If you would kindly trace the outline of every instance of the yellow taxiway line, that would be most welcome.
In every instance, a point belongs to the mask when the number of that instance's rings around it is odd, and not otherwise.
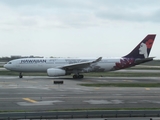
[[[24,98],[22,99],[30,102],[34,103],[38,102],[29,98]]]
[[[146,90],[150,90],[150,88],[145,88]]]

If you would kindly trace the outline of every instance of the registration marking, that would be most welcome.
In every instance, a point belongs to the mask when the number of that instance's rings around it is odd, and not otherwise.
[[[29,98],[24,98],[22,99],[28,101],[32,103],[34,103],[38,102]]]

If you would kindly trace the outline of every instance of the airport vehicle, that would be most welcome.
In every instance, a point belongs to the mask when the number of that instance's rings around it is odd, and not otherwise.
[[[80,58],[27,58],[17,59],[10,61],[6,64],[3,66],[7,69],[13,71],[19,72],[19,78],[21,78],[23,77],[22,73],[25,72],[47,72],[48,76],[54,77],[55,76],[61,76],[74,74],[73,77],[74,78],[81,78],[85,77],[81,74],[83,73],[94,72],[100,72],[113,71],[123,69],[137,65],[143,63],[150,61],[152,61],[154,57],[149,57],[149,54],[151,50],[154,40],[156,36],[155,34],[149,34],[127,55],[123,56],[124,57],[114,59],[110,59],[99,57],[98,59]]]

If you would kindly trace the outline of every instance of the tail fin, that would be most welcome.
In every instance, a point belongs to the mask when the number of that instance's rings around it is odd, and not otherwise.
[[[148,58],[149,55],[153,44],[154,40],[156,36],[156,34],[150,34],[146,36],[133,50],[127,55],[122,58]]]

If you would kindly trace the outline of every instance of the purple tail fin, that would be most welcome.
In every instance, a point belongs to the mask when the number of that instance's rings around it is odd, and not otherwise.
[[[134,49],[127,55],[123,57],[125,58],[148,58],[149,55],[154,41],[156,35],[154,34],[151,34],[147,35]]]

